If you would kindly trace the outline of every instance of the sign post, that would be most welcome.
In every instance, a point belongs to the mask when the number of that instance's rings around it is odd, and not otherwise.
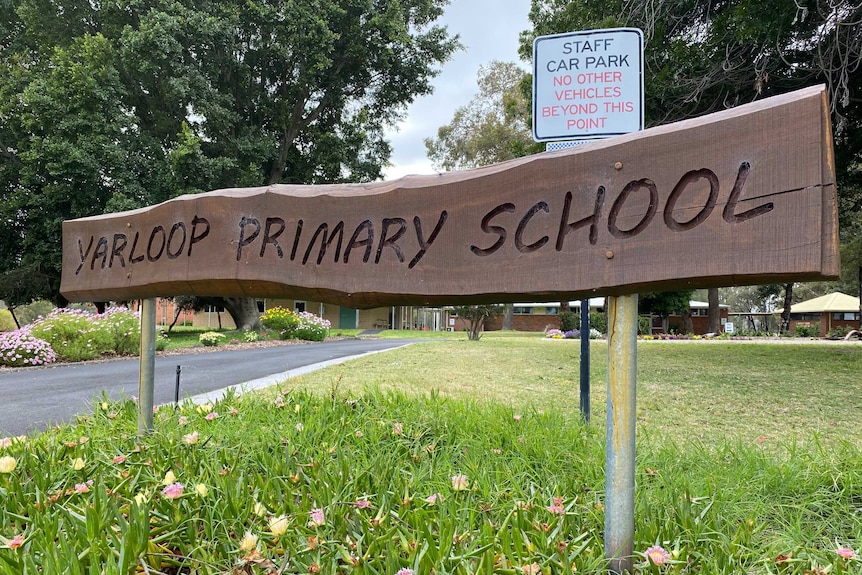
[[[154,382],[155,350],[156,299],[152,298],[146,298],[141,301],[141,328],[138,411],[138,436],[142,438],[152,432],[153,426]]]
[[[534,42],[533,107],[533,136],[536,141],[567,140],[577,143],[643,130],[643,38],[640,29],[618,28],[538,37]],[[632,572],[633,566],[635,411],[637,298],[636,294],[610,298],[609,305],[608,355],[607,412],[605,553],[613,573]],[[589,343],[589,305],[581,303],[580,410],[586,422],[590,420]],[[566,143],[548,144],[548,150],[565,147]]]

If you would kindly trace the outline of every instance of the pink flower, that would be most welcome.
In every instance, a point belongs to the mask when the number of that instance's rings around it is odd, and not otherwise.
[[[205,417],[206,420],[211,421],[219,417],[218,413],[213,411],[213,412],[208,413]]]
[[[407,568],[403,568],[396,572],[396,575],[415,575],[415,571],[413,569]]]
[[[112,461],[113,463],[118,465],[123,463],[126,461],[126,457],[122,455],[121,455],[114,457]]]
[[[178,482],[174,482],[166,486],[161,492],[164,497],[168,499],[175,499],[180,497],[183,493],[184,488],[183,484]]]
[[[430,504],[436,504],[436,503],[441,497],[442,496],[438,493],[434,493],[425,498],[425,501]]]
[[[354,501],[350,504],[357,508],[364,509],[370,507],[370,502],[366,499],[362,499]]]
[[[671,557],[669,553],[664,549],[660,546],[653,546],[644,551],[647,558],[652,561],[653,564],[657,566],[661,566],[665,564]]]
[[[234,416],[239,414],[238,410],[235,408],[231,408],[228,414]]]
[[[78,493],[87,493],[90,491],[89,487],[93,484],[93,480],[90,480],[85,483],[76,484],[75,487],[75,491]]]
[[[552,504],[546,508],[550,513],[554,514],[565,515],[565,508],[563,504],[563,497],[552,497]]]
[[[836,553],[841,557],[845,559],[855,559],[857,555],[855,551],[852,548],[843,547],[836,549]]]
[[[323,526],[326,522],[325,519],[324,510],[321,508],[313,508],[310,513],[310,518],[309,525],[315,527]]]
[[[188,422],[188,417],[186,416],[180,416],[178,420],[178,424],[181,425],[186,425]]]
[[[24,535],[16,534],[12,539],[8,541],[8,547],[11,549],[16,549],[24,545],[25,540],[23,536]]]
[[[0,438],[0,448],[6,448],[12,445],[12,441],[10,437],[3,437],[5,438]]]

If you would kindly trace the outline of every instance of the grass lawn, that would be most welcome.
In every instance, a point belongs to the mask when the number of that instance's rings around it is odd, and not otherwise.
[[[638,408],[639,432],[654,439],[666,438],[675,441],[724,441],[731,439],[745,442],[774,443],[785,440],[837,442],[844,440],[862,444],[859,416],[862,405],[862,345],[771,343],[751,341],[717,342],[677,342],[641,341],[638,345]],[[555,409],[577,417],[579,401],[580,342],[573,340],[546,340],[537,335],[490,332],[479,343],[465,341],[464,333],[449,341],[435,341],[336,366],[291,380],[290,386],[325,393],[336,380],[341,388],[359,392],[369,387],[422,395],[433,389],[445,396],[495,402],[518,407],[530,406],[540,411]],[[607,346],[604,341],[591,342],[591,410],[594,427],[604,428]]]
[[[0,439],[0,573],[208,574],[347,573],[388,575],[431,574],[550,574],[603,572],[605,343],[592,342],[592,426],[583,425],[578,415],[579,343],[489,332],[480,342],[468,342],[462,333],[357,360],[297,378],[262,393],[228,397],[215,405],[158,409],[153,436],[137,439],[135,403],[97,402],[94,412],[71,424],[26,439]],[[806,345],[751,343],[641,342],[638,347],[638,440],[635,548],[638,573],[698,573],[793,574],[860,573],[862,536],[862,433],[858,428],[862,345]],[[651,547],[662,566],[646,558]]]

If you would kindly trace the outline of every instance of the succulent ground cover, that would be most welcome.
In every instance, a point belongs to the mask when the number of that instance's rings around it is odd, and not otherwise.
[[[570,407],[573,386],[560,371],[573,363],[569,347],[505,336],[474,343],[441,340],[334,367],[259,394],[228,396],[217,404],[158,408],[152,436],[137,437],[135,402],[96,401],[93,412],[73,424],[25,438],[0,438],[0,573],[196,574],[355,573],[398,575],[421,573],[601,573],[604,566],[604,433],[600,409],[586,426]],[[648,342],[640,351],[642,393],[638,444],[635,543],[638,573],[856,573],[860,570],[862,455],[852,429],[840,437],[811,433],[799,423],[827,410],[833,418],[846,418],[839,406],[856,393],[857,348]],[[745,413],[783,396],[782,410],[762,412],[759,427],[770,431],[759,437],[724,414],[726,428],[715,426],[717,414],[702,414],[705,405],[721,405],[721,413]],[[594,368],[601,371],[601,343],[595,343]],[[729,372],[733,361],[750,363],[748,369]],[[706,427],[696,429],[698,410]],[[594,404],[602,402],[598,382]]]

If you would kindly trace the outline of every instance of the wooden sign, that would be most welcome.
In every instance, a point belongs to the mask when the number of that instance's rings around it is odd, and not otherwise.
[[[179,295],[282,297],[329,302],[356,309],[399,304],[496,303],[523,300],[563,300],[591,295],[617,295],[649,291],[835,278],[839,272],[835,177],[830,124],[825,89],[818,87],[764,100],[711,115],[556,152],[549,152],[473,170],[366,184],[303,186],[278,185],[247,189],[230,189],[180,197],[146,209],[66,221],[63,225],[63,266],[61,291],[70,301],[101,301]]]

